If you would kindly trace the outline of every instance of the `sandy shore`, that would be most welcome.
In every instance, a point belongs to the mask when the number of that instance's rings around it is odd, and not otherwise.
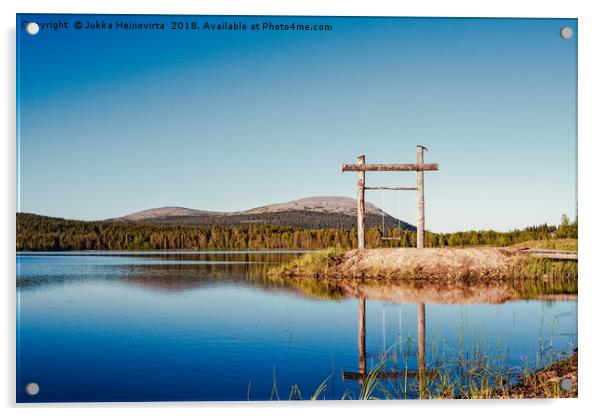
[[[425,278],[433,278],[481,276],[500,276],[506,274],[518,258],[524,258],[528,257],[524,252],[514,249],[483,247],[475,248],[427,248],[423,249],[401,248],[362,250],[353,250],[345,253],[336,266],[336,272],[348,275],[354,275],[358,274],[384,276],[411,276]]]

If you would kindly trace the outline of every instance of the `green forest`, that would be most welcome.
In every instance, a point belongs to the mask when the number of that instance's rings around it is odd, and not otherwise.
[[[302,229],[287,226],[258,224],[198,226],[166,224],[149,224],[118,221],[75,221],[18,212],[16,220],[16,251],[117,250],[272,250],[276,249],[291,250],[313,250],[336,246],[346,249],[355,248],[357,232],[355,228]],[[577,239],[578,230],[577,220],[571,221],[564,215],[559,225],[541,225],[506,232],[490,231],[471,231],[448,233],[426,233],[425,242],[426,247],[506,246],[527,241],[569,238]],[[387,236],[399,237],[399,240],[381,240],[383,230],[376,227],[366,229],[366,244],[368,248],[391,247],[414,247],[416,243],[416,232],[395,228],[387,228]]]

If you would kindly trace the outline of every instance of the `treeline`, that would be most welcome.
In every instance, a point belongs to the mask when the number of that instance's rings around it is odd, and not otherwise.
[[[69,220],[19,213],[16,222],[16,251],[116,250],[244,250],[287,249],[314,250],[338,245],[346,250],[356,245],[357,234],[356,229],[298,229],[294,227],[259,224],[205,227],[201,226],[158,224],[143,224],[126,222],[104,221],[93,222]],[[558,227],[546,224],[508,232],[486,231],[473,231],[439,234],[426,232],[425,246],[432,247],[488,245],[493,246],[506,246],[525,241],[564,238],[577,238],[577,221],[571,222],[565,216]],[[382,230],[374,226],[366,230],[366,242],[368,248],[387,247],[412,247],[416,245],[416,233],[391,227],[387,236],[397,236],[400,240],[382,240]]]
[[[143,221],[146,223],[211,227],[212,226],[241,226],[263,224],[290,227],[297,229],[321,229],[334,228],[351,229],[357,224],[356,216],[337,213],[302,211],[288,211],[284,212],[250,214],[216,215],[176,216],[153,218]],[[405,222],[400,221],[389,215],[384,216],[368,214],[366,220],[366,227],[381,227],[384,221],[385,228],[391,228],[395,227],[415,231],[415,226]]]

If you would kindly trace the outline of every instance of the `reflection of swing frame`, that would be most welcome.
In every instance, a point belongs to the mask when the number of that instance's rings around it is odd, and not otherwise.
[[[358,156],[356,164],[342,164],[342,172],[350,171],[354,171],[358,172],[358,198],[357,202],[358,224],[358,249],[365,249],[365,190],[373,190],[377,189],[386,190],[417,190],[417,248],[424,248],[424,231],[425,227],[424,210],[424,171],[437,171],[439,167],[438,164],[424,164],[424,150],[428,150],[425,146],[418,145],[416,154],[417,160],[417,164],[365,164],[365,156]],[[365,187],[365,171],[416,171],[416,187],[401,187],[381,186]],[[384,237],[383,240],[399,239],[395,237]]]
[[[405,369],[401,371],[393,371],[381,370],[371,375],[367,368],[366,351],[366,299],[360,296],[358,306],[358,372],[342,371],[342,380],[358,380],[362,386],[366,379],[371,376],[377,379],[382,379],[417,378],[422,390],[424,383],[424,376],[433,376],[435,372],[426,368],[425,357],[425,337],[426,333],[425,304],[423,303],[417,304],[417,341],[418,343],[417,356],[418,369]]]

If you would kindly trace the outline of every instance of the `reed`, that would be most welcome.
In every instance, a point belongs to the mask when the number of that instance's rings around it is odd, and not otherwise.
[[[576,261],[554,260],[544,258],[530,257],[524,257],[516,260],[512,265],[510,275],[515,278],[526,279],[531,279],[564,280],[577,279],[578,275],[578,265]]]
[[[341,400],[389,400],[412,399],[489,399],[535,397],[544,398],[577,397],[577,352],[570,356],[559,356],[542,346],[537,361],[542,363],[534,369],[526,359],[521,366],[509,366],[507,350],[499,341],[492,350],[487,347],[488,343],[486,339],[478,338],[461,327],[458,340],[460,348],[454,350],[442,340],[435,339],[429,347],[429,360],[416,377],[410,376],[409,365],[413,354],[416,350],[416,341],[408,337],[405,341],[392,346],[381,355],[385,358],[377,362],[367,374],[358,391],[347,390],[340,396]],[[326,393],[328,382],[335,374],[330,374],[308,398],[312,400],[327,399]],[[288,400],[304,400],[298,385],[294,383],[288,396]],[[405,376],[395,379],[381,379],[380,374],[393,368]],[[569,377],[574,383],[574,388],[567,391],[561,389],[560,382],[563,377]],[[281,400],[277,393],[275,374],[272,399]]]

